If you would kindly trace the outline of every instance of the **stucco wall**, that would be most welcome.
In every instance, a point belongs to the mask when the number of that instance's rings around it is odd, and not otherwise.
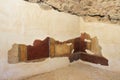
[[[52,10],[44,10],[39,7],[39,5],[31,3],[26,2],[21,0],[3,0],[1,1],[0,2],[0,80],[8,79],[10,80],[12,79],[17,80],[17,78],[19,78],[36,74],[52,70],[69,64],[69,62],[67,58],[60,58],[48,59],[42,62],[28,63],[10,64],[8,64],[7,59],[8,55],[8,51],[12,46],[12,44],[16,43],[31,44],[36,39],[43,39],[47,37],[45,36],[50,36],[56,39],[63,40],[69,39],[74,37],[79,36],[79,17],[74,16],[61,12],[56,11],[51,9]]]
[[[107,68],[107,69],[115,71],[120,71],[119,66],[120,68],[120,61],[119,63],[120,59],[120,36],[119,38],[120,30],[120,25],[110,24],[106,23],[94,22],[85,22],[81,17],[80,20],[80,33],[82,32],[86,32],[92,36],[92,37],[97,36],[98,40],[99,38],[99,43],[102,49],[102,52],[103,56],[107,58],[108,60],[109,58],[109,62],[110,66],[105,68]]]
[[[56,39],[61,41],[65,40],[79,36],[81,32],[85,32],[89,33],[92,37],[97,36],[100,44],[102,48],[103,57],[104,56],[109,59],[110,66],[105,68],[110,70],[119,71],[120,63],[120,37],[119,39],[120,26],[118,25],[108,24],[95,22],[93,23],[89,23],[85,22],[80,18],[76,16],[68,14],[63,12],[59,12],[51,9],[52,10],[44,10],[40,8],[38,4],[32,3],[28,3],[24,1],[20,0],[0,0],[0,80],[8,79],[11,80],[11,79],[16,80],[19,78],[36,74],[49,71],[58,68],[62,66],[65,66],[69,64],[69,62],[67,58],[60,58],[48,59],[42,62],[28,63],[8,64],[7,60],[8,54],[8,50],[13,46],[11,45],[15,43],[32,44],[33,40],[38,39],[43,39],[47,36],[50,36]]]

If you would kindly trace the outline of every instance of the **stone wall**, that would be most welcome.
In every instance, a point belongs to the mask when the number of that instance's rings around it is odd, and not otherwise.
[[[91,0],[25,0],[27,1],[39,3],[39,4],[44,3],[59,11],[66,12],[74,15],[81,16],[87,21],[100,21],[104,22],[119,23],[120,25],[120,0],[93,0],[95,1]]]

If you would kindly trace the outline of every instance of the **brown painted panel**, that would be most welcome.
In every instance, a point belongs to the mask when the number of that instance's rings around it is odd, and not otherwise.
[[[73,61],[81,59],[81,60],[93,63],[98,64],[104,65],[108,66],[108,60],[106,58],[98,56],[87,54],[89,53],[81,52],[76,52],[78,53],[71,54],[69,57],[70,62],[74,62]]]
[[[106,58],[93,55],[85,54],[81,54],[80,57],[80,59],[86,61],[98,64],[104,65],[108,65],[108,60]]]
[[[11,62],[15,63],[15,62],[31,60],[37,60],[49,57],[57,57],[68,56],[70,61],[71,62],[75,60],[81,59],[82,60],[98,64],[107,65],[108,65],[108,60],[100,55],[100,53],[101,49],[99,47],[101,46],[99,46],[97,38],[90,38],[90,35],[86,33],[82,33],[81,36],[73,39],[69,39],[69,40],[63,42],[57,41],[52,38],[47,37],[47,38],[42,41],[43,40],[36,40],[33,42],[33,46],[29,45],[29,46],[19,44],[15,46],[12,47],[16,49],[14,49],[10,50],[9,53],[8,61]],[[90,51],[94,53],[93,55],[87,54],[90,52],[86,53],[85,49],[92,50]],[[92,41],[89,43],[85,41],[85,39],[90,40]],[[73,54],[71,54],[73,49],[74,49],[74,50]]]
[[[42,43],[42,41],[37,39],[37,41],[36,39],[33,43],[33,46],[40,46]]]
[[[34,46],[27,46],[27,59],[29,60],[33,60],[43,58],[49,57],[49,38],[48,36],[45,40],[41,41],[42,40],[38,41],[39,40],[35,41]],[[39,45],[38,46],[38,44],[39,44]]]
[[[82,51],[80,52],[85,52],[86,47],[87,49],[87,44],[83,39],[79,38],[75,38],[74,43],[74,53],[77,52]]]

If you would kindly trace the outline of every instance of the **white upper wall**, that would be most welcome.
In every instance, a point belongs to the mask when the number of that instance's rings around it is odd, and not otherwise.
[[[30,3],[20,0],[3,0],[5,1],[0,1],[0,34],[1,40],[0,51],[6,51],[11,48],[11,46],[13,43],[17,43],[32,44],[32,42],[36,39],[43,39],[47,37],[48,36],[50,36],[56,39],[63,40],[69,39],[74,37],[79,36],[79,17],[75,16],[65,13],[59,12],[54,10],[50,10],[46,11],[41,9],[38,4]]]
[[[20,0],[0,0],[0,42],[0,80],[9,79],[14,79],[26,76],[28,76],[44,72],[52,70],[62,66],[68,65],[69,62],[67,58],[49,59],[43,62],[33,63],[26,63],[12,64],[8,64],[7,59],[8,55],[8,51],[12,46],[15,43],[32,44],[35,39],[43,39],[47,37],[48,36],[50,36],[56,39],[63,40],[65,40],[79,36],[79,17],[71,15],[66,13],[60,12],[53,10],[44,10],[39,7],[40,6],[34,3],[30,3]]]

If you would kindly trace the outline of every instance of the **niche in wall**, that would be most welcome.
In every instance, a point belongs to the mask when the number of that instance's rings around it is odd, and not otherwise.
[[[101,47],[99,46],[97,37],[95,37],[91,38],[89,34],[85,33],[81,33],[81,35],[82,36],[78,37],[61,42],[54,39],[50,37],[45,38],[42,42],[42,40],[38,40],[38,39],[33,42],[33,45],[17,44],[13,44],[12,49],[11,48],[8,52],[8,62],[11,63],[26,62],[31,61],[29,62],[34,61],[39,61],[44,60],[49,57],[53,58],[56,57],[69,57],[67,58],[71,61],[70,62],[76,61],[74,60],[79,60],[79,59],[90,62],[98,64],[107,65],[108,65],[108,60],[102,56],[101,49]]]

